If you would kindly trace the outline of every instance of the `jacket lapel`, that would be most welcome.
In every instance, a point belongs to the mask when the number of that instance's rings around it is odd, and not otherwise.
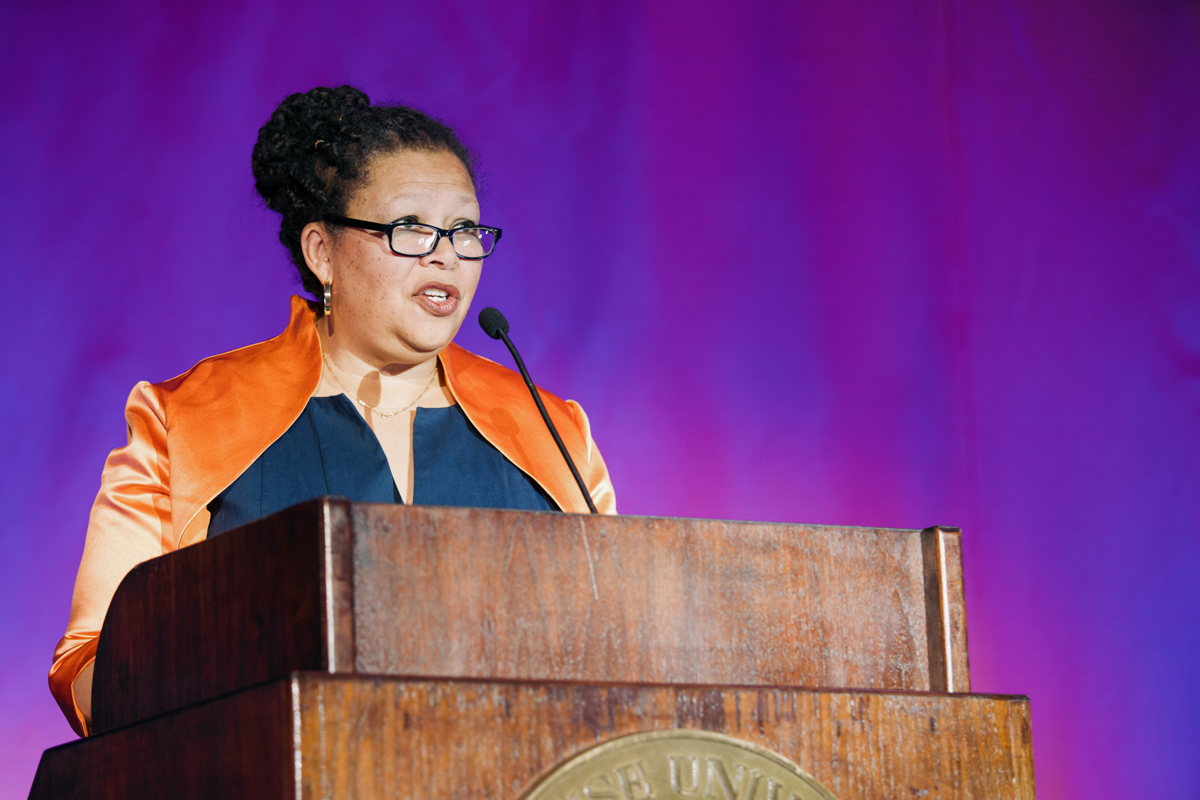
[[[292,297],[289,326],[276,338],[203,360],[185,374],[156,386],[163,397],[169,458],[172,527],[179,546],[204,535],[200,531],[184,533],[203,511],[207,519],[206,505],[241,474],[298,418],[320,380],[322,361],[314,314],[302,298]]]

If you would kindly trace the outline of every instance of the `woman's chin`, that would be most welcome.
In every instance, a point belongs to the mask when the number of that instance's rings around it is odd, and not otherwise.
[[[451,316],[428,318],[408,332],[398,332],[398,337],[408,350],[418,353],[425,353],[431,355],[437,354],[451,343],[456,335],[462,323],[462,317],[459,313]]]

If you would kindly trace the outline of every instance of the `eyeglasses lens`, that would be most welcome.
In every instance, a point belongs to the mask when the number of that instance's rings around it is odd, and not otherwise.
[[[437,232],[423,226],[400,226],[393,230],[391,240],[393,250],[402,255],[417,256],[425,255],[431,251],[437,238]]]
[[[465,228],[456,230],[451,234],[454,247],[456,251],[460,256],[468,258],[480,258],[489,254],[494,246],[495,238],[493,232],[480,228]]]

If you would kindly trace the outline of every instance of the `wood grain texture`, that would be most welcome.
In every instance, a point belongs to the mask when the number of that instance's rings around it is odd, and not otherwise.
[[[693,727],[718,732],[774,750],[800,765],[842,800],[873,798],[1034,798],[1028,699],[1002,696],[804,690],[762,687],[673,687],[398,679],[300,673],[282,681],[46,752],[30,799],[121,796],[181,800],[204,797],[363,798],[490,798],[516,800],[552,768],[591,746],[630,732]]]
[[[938,527],[923,529],[921,540],[924,578],[924,606],[926,618],[926,648],[928,656],[930,681],[929,689],[933,691],[946,691],[948,680],[947,642],[944,625],[945,617],[942,604],[943,571]]]
[[[319,501],[317,508],[320,518],[319,530],[321,551],[319,577],[324,581],[320,589],[321,603],[322,667],[329,672],[353,672],[356,658],[354,607],[355,588],[354,579],[353,536],[349,518],[350,505],[343,502]]]
[[[965,650],[965,625],[957,535],[948,535],[931,585],[927,534],[915,531],[636,517],[605,517],[475,509],[354,504],[329,499],[313,501],[137,567],[120,586],[106,619],[97,657],[93,694],[93,727],[100,732],[278,677],[296,669],[352,673],[599,682],[786,685],[922,691],[947,687],[945,666],[929,656],[951,652],[954,690],[969,688]]]
[[[722,733],[777,751],[806,770],[842,800],[862,798],[1033,798],[1032,752],[1027,698],[963,695],[901,694],[783,689],[548,685],[382,680],[374,682],[300,677],[303,798],[420,798],[518,798],[551,768],[584,749],[619,735],[664,728],[698,728]]]
[[[965,593],[963,577],[961,532],[954,528],[940,528],[940,535],[943,545],[943,574],[948,598],[947,609],[948,615],[942,622],[944,635],[949,642],[948,649],[952,666],[951,679],[947,690],[954,692],[971,692],[967,638],[967,624],[964,599]]]
[[[931,689],[921,532],[637,517],[599,518],[468,509],[415,508],[362,505],[351,509],[355,543],[357,671],[365,673],[594,681],[735,683],[917,690]]]

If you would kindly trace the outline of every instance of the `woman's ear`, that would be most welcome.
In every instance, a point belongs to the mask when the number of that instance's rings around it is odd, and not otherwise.
[[[323,222],[311,222],[304,227],[300,236],[300,243],[302,252],[309,270],[324,284],[333,281],[331,259],[332,244],[332,231]]]

